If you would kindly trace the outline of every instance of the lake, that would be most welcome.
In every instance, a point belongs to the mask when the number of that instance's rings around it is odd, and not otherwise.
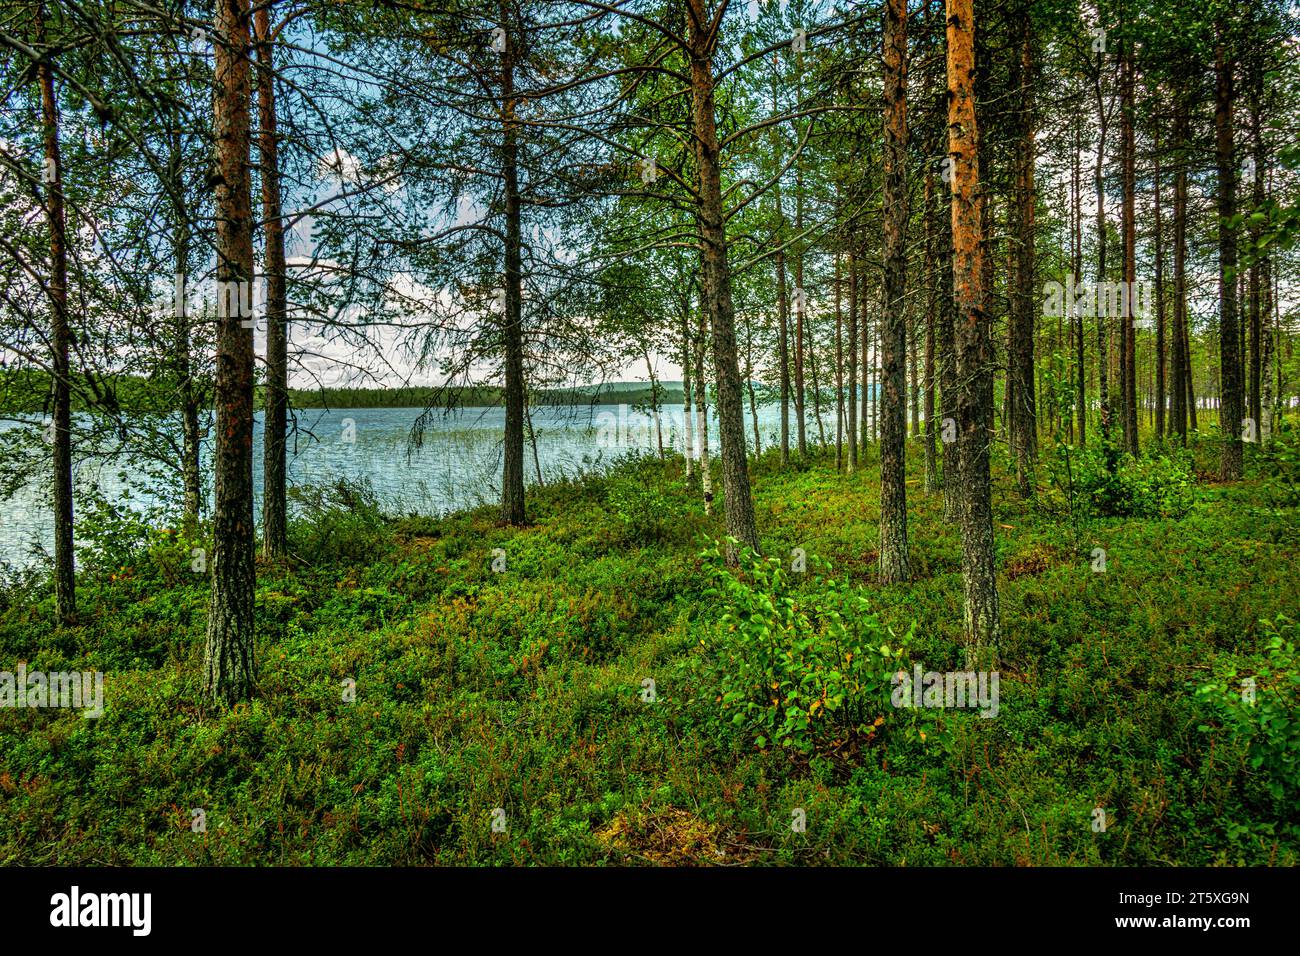
[[[291,486],[332,483],[339,478],[367,481],[390,512],[434,515],[499,501],[504,408],[463,408],[430,416],[421,446],[411,444],[411,431],[421,412],[414,408],[312,409],[296,411],[297,431],[289,436],[288,478]],[[572,407],[538,406],[531,413],[543,481],[605,467],[629,453],[659,449],[652,416],[623,404]],[[0,509],[0,562],[26,567],[53,547],[53,526],[48,475],[22,487]],[[158,504],[162,490],[143,479],[144,469],[132,461],[74,451],[74,479],[79,495],[96,487],[112,500],[124,494],[123,505],[141,510]],[[674,405],[660,414],[665,447],[684,448],[682,408]],[[758,406],[759,430],[764,449],[777,443],[779,436],[779,403]],[[262,487],[262,417],[258,413],[254,442],[255,507],[260,510]],[[537,480],[532,448],[525,440],[525,479],[531,485]],[[715,411],[710,407],[710,454],[718,454],[718,432]],[[834,441],[834,409],[822,412],[828,440]],[[205,441],[202,458],[205,481],[209,481],[211,445]],[[817,425],[809,408],[808,441],[817,442]],[[29,422],[2,421],[0,429],[35,427]],[[752,421],[745,405],[746,441],[753,443]],[[794,443],[793,408],[790,439]]]

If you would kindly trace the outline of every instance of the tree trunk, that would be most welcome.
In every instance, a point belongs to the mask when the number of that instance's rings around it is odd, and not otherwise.
[[[1162,173],[1160,151],[1160,130],[1157,125],[1154,148],[1154,223],[1156,333],[1154,401],[1155,433],[1158,440],[1162,440],[1165,434],[1167,385],[1166,376],[1166,327],[1164,289],[1164,253],[1162,215]]]
[[[745,332],[746,364],[745,368],[744,381],[748,397],[754,441],[754,456],[762,455],[762,449],[754,385],[754,369],[752,331],[752,323],[747,319],[744,324]]]
[[[524,480],[524,340],[522,322],[522,218],[518,176],[518,134],[514,85],[515,40],[507,29],[502,57],[501,85],[502,109],[502,170],[506,216],[505,243],[504,389],[505,415],[501,519],[503,524],[519,526],[526,523]],[[500,16],[503,29],[508,21],[508,10],[502,2]]]
[[[75,587],[74,516],[71,434],[70,356],[71,335],[68,310],[67,243],[59,125],[60,119],[51,63],[39,59],[36,74],[41,96],[45,162],[51,180],[47,184],[46,216],[50,232],[51,275],[48,287],[51,321],[53,415],[49,437],[52,443],[54,526],[54,566],[55,614],[60,625],[72,626],[77,618]],[[37,5],[37,29],[39,41],[44,42],[44,6]]]
[[[700,228],[702,293],[711,322],[723,474],[723,487],[727,533],[741,543],[758,550],[758,536],[749,480],[734,323],[734,315],[722,195],[719,149],[716,126],[712,63],[716,34],[708,30],[703,0],[686,0],[690,6],[690,63]]]
[[[216,384],[215,506],[213,519],[212,588],[205,647],[205,695],[213,700],[230,704],[251,696],[255,677],[254,646],[255,539],[253,518],[252,447],[254,419],[254,372],[253,329],[239,305],[252,300],[241,292],[253,281],[254,265],[250,170],[250,30],[248,0],[218,0],[215,22],[215,88],[213,118],[217,172],[215,194],[217,275],[225,294],[218,293]]]
[[[906,232],[909,213],[906,156],[908,134],[906,110],[907,78],[907,0],[887,0],[883,44],[885,70],[884,87],[884,265],[883,288],[884,312],[881,331],[883,378],[883,400],[881,406],[881,504],[879,567],[881,584],[900,583],[909,579],[905,459],[906,451],[906,382],[905,367],[907,338],[904,302],[906,278]]]
[[[934,495],[939,489],[936,424],[935,419],[937,295],[935,269],[935,217],[938,211],[933,169],[928,167],[924,187],[924,258],[923,277],[926,287],[924,365],[924,455],[925,471],[924,488],[926,495]]]
[[[1085,447],[1087,443],[1087,409],[1085,333],[1082,313],[1072,301],[1069,306],[1074,337],[1076,410],[1079,446]],[[1074,281],[1082,280],[1082,174],[1080,157],[1082,152],[1082,141],[1081,126],[1076,116],[1074,127],[1074,148],[1072,156],[1073,244],[1072,270],[1071,275]]]
[[[1109,356],[1106,309],[1101,305],[1103,298],[1102,291],[1107,280],[1106,267],[1107,240],[1106,227],[1104,180],[1103,176],[1108,127],[1101,86],[1102,70],[1102,52],[1098,51],[1095,96],[1099,125],[1099,144],[1094,173],[1094,181],[1096,196],[1096,224],[1098,247],[1097,277],[1092,299],[1098,306],[1095,310],[1097,314],[1099,417],[1100,429],[1103,446],[1109,445],[1111,434],[1111,412],[1109,392]]]
[[[789,333],[787,283],[784,252],[778,249],[775,257],[776,261],[778,306],[778,361],[780,366],[781,440],[781,463],[786,466],[789,461],[790,440],[790,384],[788,342]],[[780,193],[778,186],[774,191],[777,208],[778,224],[782,221]],[[777,243],[782,242],[780,229],[777,234]]]
[[[1236,212],[1236,177],[1232,121],[1233,91],[1233,64],[1226,49],[1225,24],[1220,20],[1216,25],[1215,66],[1215,132],[1217,175],[1217,207],[1218,219],[1221,392],[1219,415],[1222,442],[1221,479],[1225,481],[1241,479],[1242,473],[1242,382],[1239,346],[1237,284],[1232,274],[1237,268],[1237,241],[1235,228],[1228,224]]]
[[[848,472],[852,473],[858,466],[858,440],[859,436],[858,419],[858,347],[859,341],[858,324],[859,304],[858,261],[851,247],[848,258],[849,297],[847,323],[847,395],[846,426],[848,449]]]
[[[1263,303],[1267,288],[1267,258],[1261,254],[1250,268],[1249,283],[1249,418],[1262,430],[1262,407],[1261,388],[1263,377],[1262,345],[1264,308]],[[1263,94],[1263,75],[1258,50],[1250,58],[1250,109],[1252,133],[1252,158],[1253,162],[1252,203],[1255,210],[1261,209],[1265,201],[1265,175],[1267,156],[1262,135],[1261,101]],[[1258,225],[1251,228],[1252,245],[1258,241],[1261,230]]]
[[[684,298],[681,304],[681,347],[683,378],[683,397],[685,452],[685,474],[688,481],[693,473],[695,450],[692,404],[692,375],[693,351],[690,332],[690,309],[689,300]]]
[[[1186,239],[1186,227],[1188,188],[1187,163],[1187,108],[1184,95],[1178,95],[1176,99],[1173,131],[1175,163],[1173,243],[1174,286],[1171,408],[1172,428],[1181,443],[1186,446],[1188,426],[1190,366],[1187,360]]]
[[[842,336],[843,332],[842,293],[841,284],[842,272],[840,251],[836,250],[834,254],[834,296],[836,323],[835,328],[836,435],[836,472],[842,472],[844,467],[844,450],[843,445],[844,433],[843,352]]]
[[[263,551],[269,558],[287,553],[286,456],[287,396],[287,299],[285,249],[281,202],[273,60],[269,7],[263,6],[255,12],[258,66],[259,152],[261,176],[266,285],[266,381],[263,435],[264,446],[263,515]]]
[[[1124,418],[1123,429],[1125,448],[1133,456],[1138,455],[1138,409],[1136,363],[1136,339],[1133,318],[1136,284],[1135,146],[1134,116],[1135,106],[1135,72],[1133,42],[1126,38],[1123,68],[1122,101],[1123,225],[1125,301],[1128,306],[1122,310],[1120,329],[1121,343],[1121,372],[1124,382]]]
[[[971,0],[947,0],[947,54],[949,155],[952,159],[952,200],[953,282],[955,305],[956,393],[954,397],[960,464],[962,559],[965,599],[965,629],[968,669],[987,669],[996,665],[999,625],[992,522],[989,445],[992,437],[994,360],[991,331],[985,310],[984,268],[981,236],[983,196],[980,182],[974,82],[974,20]]]
[[[704,371],[704,357],[706,336],[704,306],[702,301],[698,315],[698,326],[695,339],[694,355],[695,369],[695,394],[697,425],[696,429],[700,457],[701,489],[706,514],[712,514],[714,498],[710,460],[707,395],[707,382]]]
[[[1012,347],[1008,360],[1008,390],[1010,394],[1008,432],[1012,440],[1020,495],[1027,497],[1033,494],[1037,452],[1037,428],[1034,365],[1035,310],[1037,305],[1034,293],[1036,261],[1035,230],[1036,187],[1035,182],[1035,125],[1032,118],[1034,82],[1031,19],[1026,8],[1023,12],[1021,44],[1015,74],[1019,80],[1019,120],[1021,128],[1016,151],[1016,182],[1013,218],[1015,223],[1014,293],[1010,320]]]

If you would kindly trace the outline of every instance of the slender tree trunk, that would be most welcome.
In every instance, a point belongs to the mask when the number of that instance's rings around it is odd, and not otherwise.
[[[74,519],[71,431],[70,356],[71,334],[68,311],[67,243],[58,106],[51,63],[43,59],[37,62],[36,75],[41,97],[45,164],[47,175],[46,215],[50,234],[51,275],[48,287],[51,321],[53,416],[49,437],[52,443],[54,524],[54,568],[55,612],[59,625],[70,626],[77,622],[75,586]],[[45,13],[43,4],[37,6],[38,37],[43,44],[45,37]]]
[[[1035,315],[1036,304],[1034,293],[1036,263],[1035,226],[1036,193],[1035,174],[1036,131],[1032,116],[1034,83],[1031,20],[1027,8],[1022,8],[1022,33],[1015,74],[1020,82],[1020,131],[1016,156],[1016,181],[1014,211],[1015,232],[1014,293],[1010,325],[1012,329],[1012,350],[1008,358],[1008,392],[1012,396],[1008,432],[1012,439],[1020,494],[1027,497],[1033,493],[1037,455],[1037,427],[1034,373]]]
[[[927,168],[924,189],[924,261],[923,276],[926,287],[924,369],[924,417],[925,421],[924,442],[925,479],[924,488],[926,495],[932,495],[938,492],[940,485],[938,472],[937,437],[935,417],[937,296],[935,269],[935,218],[938,212],[933,169]],[[927,23],[929,6],[927,2]]]
[[[1102,54],[1099,50],[1097,57],[1097,77],[1095,87],[1095,99],[1099,122],[1099,143],[1094,173],[1094,181],[1096,196],[1096,227],[1098,239],[1097,279],[1092,299],[1097,305],[1098,374],[1100,431],[1103,445],[1109,445],[1111,434],[1111,410],[1109,392],[1109,357],[1106,308],[1102,305],[1104,285],[1107,281],[1106,266],[1107,241],[1106,230],[1104,172],[1108,126],[1102,91]]]
[[[531,448],[532,456],[534,462],[536,479],[538,487],[544,487],[544,482],[540,464],[537,439],[531,415],[531,403],[525,400],[525,419],[529,444]],[[660,432],[660,456],[663,460],[662,436]],[[658,418],[656,414],[656,424],[658,424]]]
[[[848,447],[848,472],[852,473],[858,466],[858,440],[859,436],[858,417],[858,347],[859,341],[858,326],[859,304],[858,260],[851,247],[848,254],[849,293],[847,339],[847,396],[846,427]]]
[[[690,28],[690,72],[692,89],[695,153],[699,201],[698,214],[701,242],[701,286],[711,322],[721,449],[726,527],[729,536],[757,551],[759,544],[749,480],[736,344],[730,274],[721,185],[720,155],[716,127],[712,58],[717,37],[709,28],[703,0],[688,0]]]
[[[784,251],[778,250],[775,257],[776,263],[778,304],[778,360],[780,368],[781,424],[781,459],[783,466],[789,463],[790,408],[790,383],[788,344],[789,334],[789,309]],[[779,186],[774,191],[776,199],[778,223],[783,221],[780,198]],[[777,237],[778,244],[782,241],[780,230]],[[796,409],[798,401],[796,397]]]
[[[953,282],[956,314],[955,339],[957,368],[956,419],[960,464],[962,559],[965,599],[965,627],[968,669],[986,669],[996,665],[999,627],[992,520],[989,447],[992,435],[994,358],[990,325],[985,309],[984,268],[981,238],[983,195],[980,181],[974,81],[974,25],[972,0],[947,0],[947,53],[949,153],[952,159],[952,188]]]
[[[909,211],[906,157],[908,139],[907,114],[907,0],[888,0],[885,13],[884,42],[884,205],[884,311],[881,334],[883,365],[883,399],[881,410],[881,506],[879,567],[881,584],[901,583],[909,578],[905,460],[906,452],[905,357],[907,337],[904,303],[907,264],[906,234]]]
[[[1186,144],[1187,126],[1187,110],[1184,94],[1175,98],[1174,136],[1175,176],[1174,192],[1173,257],[1174,276],[1172,389],[1171,404],[1172,424],[1180,442],[1185,446],[1187,440],[1190,388],[1189,384],[1190,370],[1187,346],[1188,335],[1186,305],[1186,224],[1188,189]]]
[[[229,704],[251,696],[255,677],[254,650],[255,535],[253,518],[252,447],[254,420],[254,372],[253,329],[241,306],[252,299],[241,290],[251,288],[254,271],[250,168],[250,101],[251,91],[249,6],[247,0],[218,0],[215,19],[214,136],[216,159],[215,196],[217,275],[225,294],[219,292],[215,396],[216,400],[215,498],[211,563],[212,588],[205,647],[205,693],[210,699]]]
[[[507,525],[522,525],[526,523],[523,452],[524,438],[524,340],[522,319],[522,217],[518,173],[518,131],[514,85],[515,38],[506,30],[501,69],[502,174],[505,204],[505,314],[503,318],[505,423],[503,457],[501,521]],[[503,1],[500,6],[501,25],[504,29],[509,21],[509,10]]]
[[[843,354],[842,336],[843,328],[841,276],[842,271],[840,251],[836,250],[834,254],[834,296],[836,321],[835,332],[836,434],[836,464],[837,472],[842,472],[844,468],[844,452],[843,443],[844,433]]]
[[[1165,434],[1167,385],[1166,376],[1166,324],[1164,290],[1164,255],[1162,209],[1162,174],[1160,148],[1160,130],[1157,125],[1154,147],[1154,225],[1156,330],[1155,358],[1154,411],[1155,419],[1154,426],[1157,439],[1162,440]]]
[[[698,325],[696,334],[694,358],[695,364],[695,394],[697,425],[696,429],[700,452],[701,489],[706,514],[712,514],[714,495],[713,490],[709,443],[707,382],[704,369],[706,335],[704,306],[702,301],[698,315]]]
[[[1219,266],[1221,392],[1219,414],[1222,442],[1221,479],[1227,481],[1240,479],[1242,475],[1242,453],[1241,430],[1243,416],[1241,370],[1238,335],[1238,305],[1236,279],[1231,275],[1237,268],[1237,239],[1235,229],[1228,223],[1236,213],[1236,176],[1232,121],[1233,91],[1233,63],[1226,48],[1226,25],[1220,20],[1216,25],[1215,68],[1215,113]]]
[[[1135,457],[1138,453],[1138,407],[1136,365],[1136,342],[1133,312],[1136,286],[1135,141],[1134,119],[1135,105],[1135,72],[1133,42],[1126,39],[1124,43],[1122,125],[1123,185],[1124,279],[1126,291],[1123,299],[1128,305],[1122,311],[1120,329],[1125,420],[1123,430],[1126,450]]]
[[[1085,333],[1082,313],[1073,300],[1069,307],[1074,336],[1076,388],[1076,409],[1079,446],[1084,447],[1087,443],[1087,410]],[[1074,123],[1074,148],[1072,153],[1073,247],[1072,254],[1072,276],[1074,281],[1082,280],[1082,182],[1081,160],[1082,146],[1081,123],[1076,115]]]
[[[825,427],[822,415],[822,407],[820,384],[817,361],[816,342],[812,323],[810,319],[805,325],[809,336],[808,349],[808,364],[811,381],[812,396],[814,401],[814,416],[817,424],[819,444],[824,447],[826,443]]]
[[[861,407],[860,455],[863,462],[867,460],[869,444],[871,440],[871,406],[873,402],[871,391],[871,373],[872,359],[870,320],[868,314],[869,293],[864,275],[859,291],[861,350],[861,384],[862,388]]]
[[[752,331],[752,323],[748,320],[744,322],[745,332],[746,362],[744,380],[748,396],[754,440],[754,453],[757,457],[762,454],[762,447],[758,421],[754,382],[754,369]]]
[[[643,345],[643,359],[646,363],[651,389],[651,399],[652,419],[654,423],[659,457],[661,461],[665,460],[665,454],[659,400],[659,384],[654,369],[648,346]]]
[[[680,320],[683,379],[683,399],[685,450],[685,473],[688,480],[692,477],[695,453],[692,401],[692,368],[694,351],[691,343],[690,324],[690,309],[689,300],[684,299],[681,304]]]
[[[191,332],[187,307],[188,274],[191,238],[188,212],[183,189],[183,161],[179,131],[173,128],[169,133],[169,152],[167,169],[168,187],[171,194],[173,227],[171,241],[174,264],[173,329],[174,371],[177,382],[177,396],[182,428],[181,465],[183,493],[182,527],[187,538],[194,539],[198,534],[201,504],[199,397],[193,378],[191,352]]]
[[[287,299],[285,249],[280,187],[273,53],[269,7],[263,5],[255,13],[258,66],[259,150],[265,254],[267,335],[265,407],[263,431],[264,470],[263,489],[263,553],[273,558],[287,552],[286,475],[287,381]]]
[[[956,335],[957,314],[953,270],[950,264],[954,261],[953,224],[950,197],[947,214],[939,218],[939,259],[943,266],[938,271],[939,301],[937,342],[939,355],[941,411],[940,431],[942,442],[942,486],[944,494],[944,519],[949,522],[958,522],[962,505],[961,472],[960,460],[961,448],[957,433],[958,399],[959,386]]]
[[[798,452],[801,458],[807,457],[806,415],[805,344],[806,290],[804,286],[802,244],[801,240],[796,246],[795,263],[795,299],[794,303],[795,323],[795,364],[794,399],[796,419],[796,435]],[[796,159],[796,217],[795,230],[797,235],[802,232],[802,204],[800,166]]]
[[[1263,349],[1261,374],[1262,388],[1260,430],[1260,442],[1270,443],[1273,436],[1275,412],[1272,370],[1275,352],[1275,333],[1271,326],[1263,330]],[[1265,258],[1262,264],[1263,269],[1262,284],[1265,291],[1265,304],[1263,310],[1266,321],[1271,315],[1272,288],[1269,274],[1271,270],[1269,259]]]
[[[176,263],[175,348],[175,363],[182,430],[182,443],[183,527],[188,537],[193,538],[198,534],[202,498],[200,463],[200,403],[193,376],[191,352],[191,333],[185,291],[188,283],[189,235],[185,208],[181,207],[178,212],[173,243],[173,256]]]
[[[1262,427],[1262,407],[1261,388],[1263,377],[1262,345],[1263,331],[1263,300],[1267,290],[1267,258],[1262,255],[1251,265],[1249,279],[1249,417],[1257,427]],[[1265,199],[1265,175],[1267,156],[1262,135],[1261,101],[1263,93],[1263,78],[1259,52],[1254,50],[1250,58],[1250,110],[1252,134],[1252,160],[1253,164],[1252,203],[1256,211],[1263,207]],[[1251,233],[1252,246],[1259,240],[1261,230],[1259,226],[1252,226]]]

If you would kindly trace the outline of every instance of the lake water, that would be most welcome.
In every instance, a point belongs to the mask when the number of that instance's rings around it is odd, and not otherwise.
[[[291,486],[332,483],[339,478],[368,481],[386,507],[393,512],[435,515],[499,500],[504,410],[500,407],[462,409],[429,415],[422,444],[417,447],[410,440],[420,409],[366,408],[297,411],[297,434],[290,434],[288,473]],[[626,406],[533,407],[531,414],[543,480],[607,467],[612,461],[629,453],[659,449],[654,422],[649,414]],[[25,485],[0,506],[0,561],[15,566],[28,565],[52,548],[53,528],[47,463],[44,474]],[[167,492],[140,464],[124,458],[87,455],[83,450],[74,456],[74,476],[79,498],[94,487],[123,506],[142,510],[156,505]],[[681,405],[665,408],[660,417],[665,447],[685,448]],[[757,409],[763,448],[774,446],[779,439],[779,404],[771,403]],[[260,510],[262,438],[259,412],[254,441],[255,506]],[[525,479],[531,485],[537,480],[532,448],[525,440]],[[718,453],[717,419],[710,407],[710,455]],[[828,440],[834,442],[834,409],[822,414]],[[205,442],[201,460],[207,484],[211,445]],[[31,423],[2,421],[0,430],[38,427]],[[808,441],[817,441],[816,422],[808,409]],[[753,445],[752,421],[745,405],[746,440]],[[791,441],[795,438],[792,408]]]

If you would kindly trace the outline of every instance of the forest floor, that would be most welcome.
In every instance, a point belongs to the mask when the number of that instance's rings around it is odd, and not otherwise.
[[[1195,689],[1257,674],[1262,703],[1277,694],[1285,709],[1296,704],[1295,624],[1261,622],[1300,612],[1300,527],[1296,502],[1254,468],[1240,484],[1211,481],[1213,447],[1199,447],[1186,515],[1067,520],[1045,490],[1039,505],[1022,502],[999,460],[994,500],[1002,619],[999,713],[848,708],[812,707],[808,733],[785,748],[765,738],[726,693],[754,668],[717,677],[747,652],[723,617],[729,598],[704,550],[720,530],[675,462],[633,461],[609,473],[530,491],[530,527],[500,528],[491,508],[442,518],[388,517],[355,488],[313,497],[293,530],[293,561],[258,564],[256,699],[226,712],[206,709],[200,693],[207,582],[190,568],[191,543],[168,531],[114,544],[80,576],[81,626],[54,630],[49,595],[16,583],[0,594],[0,669],[105,671],[105,714],[93,720],[70,711],[0,709],[0,864],[495,864],[1296,865],[1300,858],[1294,746],[1300,726],[1246,729]],[[836,473],[833,454],[782,470],[770,452],[754,464],[754,492],[764,553],[784,559],[797,547],[830,563],[835,580],[860,588],[871,609],[857,637],[878,635],[927,671],[962,669],[959,530],[943,517],[942,497],[922,494],[919,444],[909,446],[912,583],[885,588],[874,584],[880,474],[872,461],[851,476]],[[795,609],[829,599],[811,573],[787,584]]]

